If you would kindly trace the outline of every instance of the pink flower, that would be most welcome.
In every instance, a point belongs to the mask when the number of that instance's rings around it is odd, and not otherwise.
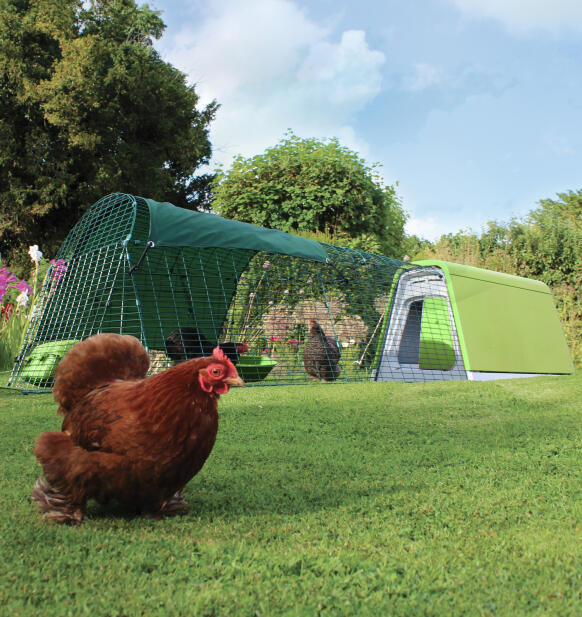
[[[276,335],[272,336],[271,336],[269,340],[272,342],[276,342],[281,341],[281,337]]]
[[[302,289],[300,289],[298,293],[301,295],[304,294],[304,290]]]
[[[52,270],[51,279],[57,283],[63,278],[67,269],[67,265],[65,260],[60,259],[56,260],[52,259],[48,262],[52,265]]]
[[[32,287],[23,279],[19,281],[12,272],[10,272],[4,264],[0,269],[0,302],[8,289],[16,289],[22,292],[26,291],[29,295],[32,291]]]
[[[288,344],[293,346],[296,348],[297,348],[304,343],[303,342],[299,340],[295,339],[288,341]]]
[[[268,269],[270,267],[271,263],[267,260],[263,263],[263,266],[261,266],[265,269]]]
[[[10,287],[13,287],[21,292],[25,292],[29,294],[32,292],[32,287],[23,279],[16,285],[10,285]]]

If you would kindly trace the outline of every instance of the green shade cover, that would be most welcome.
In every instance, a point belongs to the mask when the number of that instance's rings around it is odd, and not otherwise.
[[[447,302],[446,298],[436,297],[427,297],[423,301],[420,343],[420,356],[419,365],[421,369],[442,370],[450,370],[455,364],[455,355]]]
[[[223,248],[262,251],[284,254],[326,263],[328,255],[320,243],[288,234],[277,230],[264,228],[242,222],[225,219],[213,214],[197,212],[180,208],[166,202],[158,202],[145,198],[150,214],[150,239],[156,246],[175,247]]]

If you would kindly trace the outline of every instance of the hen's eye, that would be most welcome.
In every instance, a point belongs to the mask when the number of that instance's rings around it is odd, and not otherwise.
[[[220,376],[222,372],[221,369],[217,368],[215,368],[211,370],[212,375],[215,377],[216,377]]]

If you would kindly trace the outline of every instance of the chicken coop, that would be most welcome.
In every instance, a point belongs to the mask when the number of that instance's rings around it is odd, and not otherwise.
[[[550,289],[539,281],[454,263],[433,260],[416,262],[420,268],[401,270],[395,277],[393,296],[387,305],[373,370],[374,379],[381,380],[417,381],[462,379],[483,380],[544,375],[566,375],[574,372],[574,367]]]
[[[133,335],[141,341],[151,357],[150,373],[158,372],[187,359],[207,354],[218,344],[233,361],[247,385],[275,385],[380,380],[429,380],[449,378],[468,379],[463,333],[455,324],[454,298],[449,294],[445,277],[435,292],[435,265],[409,263],[351,249],[329,245],[272,230],[121,193],[103,197],[86,212],[67,236],[44,282],[7,386],[27,392],[50,391],[59,360],[75,343],[97,333],[110,332]]]

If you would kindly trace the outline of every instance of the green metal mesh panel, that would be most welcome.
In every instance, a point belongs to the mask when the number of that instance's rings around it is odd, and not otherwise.
[[[75,256],[85,254],[103,247],[123,242],[132,235],[136,214],[136,200],[133,196],[117,193],[103,198],[93,205],[68,235],[57,255],[58,259],[69,260]]]
[[[253,255],[252,251],[227,251],[223,249],[197,249],[188,247],[183,249],[169,248],[149,250],[132,276],[142,315],[143,332],[141,337],[151,349],[164,350],[166,337],[177,329],[184,327],[195,327],[210,340],[216,342],[219,337],[240,276]],[[136,264],[143,252],[141,247],[128,247],[131,262]]]
[[[283,255],[262,252],[255,255],[241,277],[228,313],[221,340],[246,342],[249,348],[239,361],[239,372],[248,383],[283,384],[315,382],[326,376],[331,381],[369,380],[381,325],[395,275],[402,262],[337,247],[326,246],[330,259],[328,265]],[[333,351],[323,345],[311,345],[309,332],[312,319],[318,322],[326,337],[330,337],[339,348],[341,356],[337,359]],[[304,362],[306,352],[330,369],[321,373],[307,371]]]
[[[56,257],[65,263],[50,269],[32,313],[31,320],[9,381],[7,385],[25,390],[43,389],[52,386],[54,372],[61,357],[72,344],[97,332],[110,331],[116,332],[133,331],[139,332],[139,315],[136,304],[135,292],[128,278],[127,254],[124,245],[132,234],[136,218],[137,204],[131,195],[115,194],[102,199],[90,208],[70,232]]]

